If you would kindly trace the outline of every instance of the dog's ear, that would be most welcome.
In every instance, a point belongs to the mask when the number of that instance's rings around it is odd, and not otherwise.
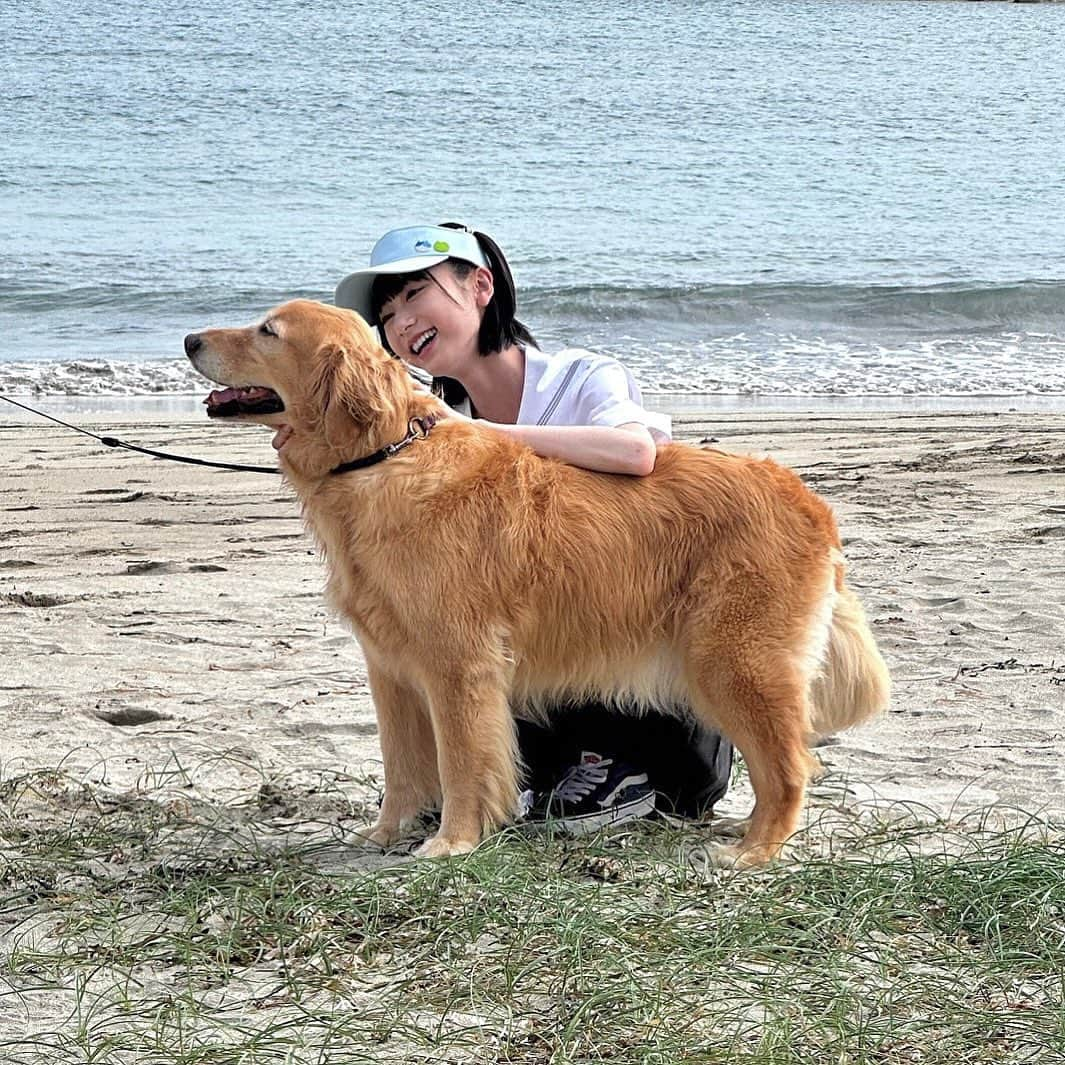
[[[400,379],[405,375],[400,364],[394,360],[359,354],[343,344],[331,343],[319,349],[312,386],[312,399],[328,438],[335,439],[341,434],[344,426],[355,428],[372,437],[376,436],[376,428],[382,421],[391,422],[393,413],[401,409]]]
[[[361,425],[366,423],[372,415],[372,409],[364,390],[360,388],[355,361],[343,345],[331,343],[322,347],[317,354],[315,374],[311,385],[314,406],[324,419],[345,415]]]

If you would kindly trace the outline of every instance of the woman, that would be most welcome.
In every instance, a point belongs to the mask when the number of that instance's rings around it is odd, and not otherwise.
[[[356,310],[377,329],[387,349],[430,378],[451,409],[450,417],[469,417],[488,429],[514,437],[541,455],[604,473],[644,477],[654,469],[657,444],[670,440],[670,418],[644,410],[636,382],[618,361],[575,348],[544,356],[528,329],[515,318],[516,296],[511,272],[499,247],[488,237],[457,225],[405,227],[385,234],[372,249],[370,267],[347,275],[336,288],[336,305]],[[599,705],[561,708],[548,728],[519,720],[517,733],[530,787],[525,796],[528,820],[548,819],[564,830],[583,832],[652,812],[656,804],[686,816],[702,815],[726,792],[733,753],[728,741],[673,713],[642,712],[637,718]]]

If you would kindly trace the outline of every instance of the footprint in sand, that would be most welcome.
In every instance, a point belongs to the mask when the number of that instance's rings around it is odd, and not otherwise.
[[[967,599],[963,597],[933,597],[915,597],[917,602],[927,607],[943,612],[949,612],[953,613],[966,612],[971,608]]]
[[[123,503],[140,501],[147,497],[151,499],[151,494],[138,490],[130,491],[126,488],[101,488],[99,489],[88,489],[83,491],[82,495],[93,496],[113,497],[103,499],[102,502],[110,502]]]
[[[1023,530],[1025,535],[1033,539],[1039,539],[1039,540],[1065,537],[1065,525],[1049,525],[1047,526],[1030,527]]]
[[[162,573],[173,572],[176,568],[173,563],[164,561],[142,560],[144,561],[133,562],[127,565],[125,573],[129,575],[137,575],[155,573]]]
[[[172,720],[173,715],[143,707],[126,706],[128,707],[100,708],[98,707],[92,711],[93,716],[109,724],[117,726],[136,726],[161,721]]]
[[[0,594],[0,602],[4,602],[27,607],[53,607],[67,604],[85,597],[77,596],[66,596],[29,592]]]

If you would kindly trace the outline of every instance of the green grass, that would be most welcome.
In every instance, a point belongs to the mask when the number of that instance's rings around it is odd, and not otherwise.
[[[580,842],[502,833],[463,859],[369,867],[347,830],[364,809],[342,797],[322,805],[314,831],[295,833],[263,812],[287,787],[276,782],[242,806],[174,801],[170,792],[105,797],[54,772],[8,781],[0,791],[0,1061],[155,1065],[453,1061],[544,1063],[950,1063],[1065,1061],[1065,847],[1060,826],[1030,820],[1004,830],[986,813],[947,823],[904,811],[859,810],[813,825],[796,849],[807,858],[751,874],[713,873],[700,858],[706,830],[655,823]],[[370,781],[353,787],[372,802]],[[288,788],[295,810],[307,798]]]

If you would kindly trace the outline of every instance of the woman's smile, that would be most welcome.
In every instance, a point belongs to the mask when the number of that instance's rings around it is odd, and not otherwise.
[[[435,327],[431,327],[422,332],[414,338],[410,345],[410,349],[412,356],[417,357],[421,356],[432,343],[435,339],[437,335],[437,331]]]

